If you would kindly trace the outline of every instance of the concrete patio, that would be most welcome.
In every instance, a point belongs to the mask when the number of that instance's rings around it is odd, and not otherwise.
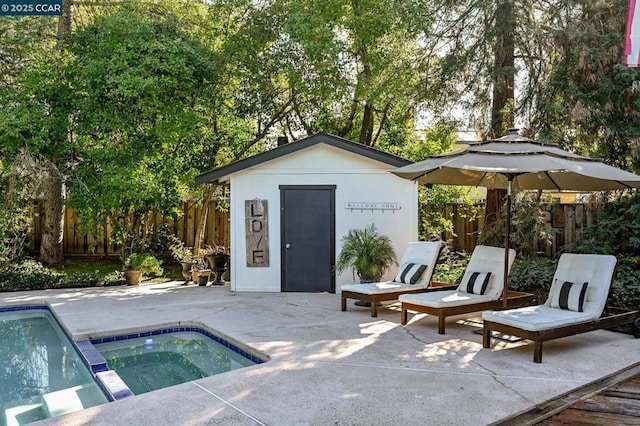
[[[532,346],[527,342],[512,343],[500,342],[490,349],[482,349],[481,336],[472,332],[481,328],[479,315],[452,317],[447,322],[447,335],[437,335],[437,319],[423,315],[411,317],[407,326],[401,326],[398,305],[391,303],[379,309],[378,318],[370,318],[369,309],[348,305],[348,312],[341,312],[339,295],[299,293],[231,293],[228,286],[201,287],[175,282],[141,286],[0,293],[0,305],[26,304],[47,302],[74,339],[119,332],[123,330],[183,323],[199,323],[219,331],[268,355],[271,359],[263,364],[210,377],[100,406],[41,422],[45,424],[84,425],[198,425],[203,424],[264,425],[483,425],[498,421],[562,393],[633,364],[640,359],[638,341],[629,335],[601,330],[546,343],[542,364],[532,363]]]

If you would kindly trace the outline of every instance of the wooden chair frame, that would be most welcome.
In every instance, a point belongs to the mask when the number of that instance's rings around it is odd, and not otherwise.
[[[496,331],[534,341],[534,348],[533,361],[536,363],[542,363],[542,358],[543,342],[596,330],[616,327],[632,323],[632,327],[636,327],[635,323],[639,316],[638,311],[624,311],[614,308],[609,308],[605,314],[596,320],[549,329],[545,330],[533,331],[526,330],[521,328],[500,323],[484,320],[483,331],[483,348],[490,348],[491,344],[491,332]]]
[[[406,302],[402,302],[401,307],[401,325],[407,325],[407,313],[409,310],[438,317],[438,334],[445,334],[445,317],[470,313],[487,310],[498,310],[502,308],[502,298],[496,300],[466,304],[462,305],[445,307],[433,307]],[[533,301],[535,296],[532,294],[513,291],[507,291],[507,307],[512,308],[530,305]],[[458,286],[447,287],[448,290],[455,290]]]
[[[371,317],[377,317],[377,306],[379,302],[393,300],[397,300],[399,296],[404,294],[421,293],[436,291],[451,290],[455,290],[458,286],[434,282],[431,282],[429,287],[424,287],[413,289],[406,286],[394,292],[386,292],[374,294],[366,294],[343,290],[341,294],[341,311],[347,311],[347,299],[355,299],[371,302]]]
[[[640,333],[638,330],[640,319],[639,311],[626,311],[619,308],[610,307],[605,303],[603,311],[599,318],[592,320],[574,324],[535,331],[526,330],[520,327],[500,323],[485,319],[483,321],[483,348],[490,348],[491,344],[491,331],[497,331],[510,335],[524,338],[534,342],[534,347],[533,362],[538,363],[542,363],[543,342],[600,329],[606,329],[631,324],[634,336],[638,337]],[[609,299],[613,290],[613,285],[617,272],[617,263],[612,272],[608,290],[605,301]]]

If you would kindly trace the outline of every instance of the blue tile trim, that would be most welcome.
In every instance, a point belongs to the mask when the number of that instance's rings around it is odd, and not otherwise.
[[[103,356],[93,345],[89,340],[77,341],[76,344],[80,351],[81,355],[85,361],[86,364],[89,365],[91,370],[93,374],[100,372],[109,370],[107,363]]]
[[[182,332],[196,332],[204,335],[230,349],[257,364],[265,363],[265,360],[250,353],[222,338],[199,327],[189,326],[181,326],[159,329],[149,330],[137,333],[132,333],[121,335],[104,337],[102,338],[94,338],[90,340],[90,344],[96,344],[145,337],[162,334]]]

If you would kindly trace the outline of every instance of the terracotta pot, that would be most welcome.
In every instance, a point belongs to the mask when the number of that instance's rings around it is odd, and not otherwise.
[[[197,281],[199,286],[206,286],[208,283],[211,272],[211,270],[201,270],[199,271],[198,272],[198,276]]]
[[[142,273],[142,271],[138,270],[125,270],[124,272],[126,285],[133,286],[139,285],[141,279]]]

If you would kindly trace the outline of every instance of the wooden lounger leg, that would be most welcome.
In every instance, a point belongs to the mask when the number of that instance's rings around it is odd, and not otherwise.
[[[490,348],[491,342],[491,330],[486,327],[486,323],[483,329],[483,347],[486,348]]]
[[[347,298],[344,296],[342,296],[341,299],[341,311],[346,311],[347,302]]]
[[[371,305],[371,317],[377,317],[377,305],[378,303],[374,296],[373,298],[372,296]]]
[[[438,334],[445,334],[445,318],[444,314],[441,313],[438,318]]]
[[[543,342],[541,341],[535,341],[534,346],[534,356],[533,361],[536,363],[541,363],[542,357]]]
[[[406,325],[407,323],[407,310],[404,306],[404,304],[401,304],[401,323],[402,325]]]

